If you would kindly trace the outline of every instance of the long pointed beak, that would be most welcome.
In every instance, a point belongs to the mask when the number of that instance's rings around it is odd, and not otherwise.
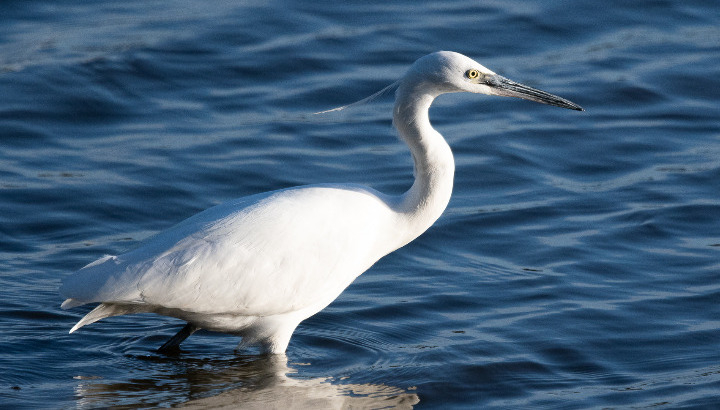
[[[501,96],[516,97],[544,104],[580,111],[585,111],[582,107],[568,100],[552,94],[521,84],[512,81],[499,75],[493,75],[485,78],[485,82],[488,86],[492,87],[495,94]]]

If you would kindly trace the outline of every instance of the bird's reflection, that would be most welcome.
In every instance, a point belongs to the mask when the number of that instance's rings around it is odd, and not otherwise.
[[[91,377],[77,377],[80,381],[76,388],[77,408],[88,408],[123,406],[169,406],[193,409],[211,408],[215,409],[232,408],[255,409],[281,408],[296,409],[371,408],[411,408],[420,401],[418,396],[403,389],[382,384],[337,384],[330,378],[304,378],[290,375],[297,372],[298,364],[289,365],[286,355],[266,356],[237,356],[230,360],[187,359],[181,358],[145,357],[145,359],[158,362],[163,371],[144,379],[135,379],[114,383]]]

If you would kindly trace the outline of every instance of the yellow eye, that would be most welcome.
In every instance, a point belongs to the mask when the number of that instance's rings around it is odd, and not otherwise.
[[[480,72],[478,70],[474,69],[471,69],[466,72],[466,74],[467,78],[471,79],[475,79],[479,77],[480,76]]]

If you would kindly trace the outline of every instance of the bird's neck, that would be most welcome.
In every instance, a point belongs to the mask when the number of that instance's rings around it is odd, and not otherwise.
[[[441,215],[449,203],[452,191],[455,165],[451,149],[442,136],[431,125],[429,119],[429,108],[436,95],[405,90],[401,87],[398,92],[394,109],[393,121],[401,137],[409,147],[413,157],[415,180],[411,188],[402,196],[397,209],[402,220],[404,245],[417,237],[430,227]]]

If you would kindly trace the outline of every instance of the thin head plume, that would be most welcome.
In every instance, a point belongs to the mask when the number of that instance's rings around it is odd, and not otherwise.
[[[275,122],[283,122],[294,123],[299,122],[322,123],[326,122],[331,123],[340,121],[337,116],[333,115],[322,117],[319,115],[338,113],[348,108],[356,108],[372,101],[380,97],[397,88],[400,83],[400,79],[375,93],[358,101],[354,102],[350,104],[318,112],[297,114],[296,115],[288,114],[280,114],[280,116],[274,119]],[[250,121],[242,123],[245,125],[264,124],[267,122],[263,121],[257,122]],[[347,122],[347,119],[343,119],[342,122]]]
[[[360,100],[347,105],[342,106],[327,110],[313,113],[313,115],[317,115],[340,111],[344,110],[348,108],[356,107],[370,102],[392,90],[398,87],[400,80],[398,80],[379,91],[367,97]]]

